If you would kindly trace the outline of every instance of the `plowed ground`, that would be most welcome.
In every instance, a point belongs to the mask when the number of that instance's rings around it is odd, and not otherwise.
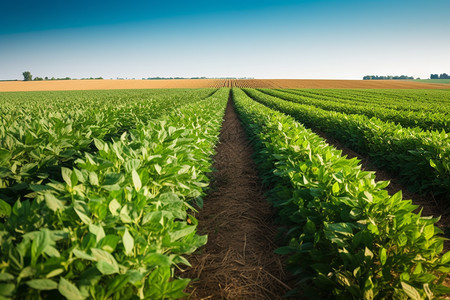
[[[222,87],[261,88],[326,88],[371,89],[450,89],[450,84],[433,84],[410,81],[394,80],[316,80],[294,79],[189,79],[175,79],[171,80],[68,80],[46,81],[14,81],[0,82],[0,92],[19,91],[46,91],[69,90],[97,90],[120,89],[146,89],[169,88],[207,88],[211,87],[216,88]]]

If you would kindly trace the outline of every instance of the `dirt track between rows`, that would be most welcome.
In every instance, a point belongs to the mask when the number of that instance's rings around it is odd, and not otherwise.
[[[171,80],[66,80],[44,81],[8,81],[0,82],[0,92],[23,91],[47,91],[70,90],[97,90],[120,89],[146,89],[169,88],[211,88],[229,87],[254,88],[326,88],[349,89],[450,89],[450,84],[434,84],[410,81],[394,80],[317,80],[295,79],[173,79]]]
[[[204,206],[198,216],[200,234],[208,234],[208,243],[202,248],[200,252],[191,256],[190,261],[193,266],[183,277],[200,278],[191,285],[192,296],[188,299],[280,299],[289,289],[285,282],[286,276],[283,271],[281,257],[273,252],[277,247],[274,242],[276,234],[276,227],[272,221],[273,214],[269,204],[263,196],[262,184],[257,174],[256,167],[252,159],[252,149],[230,100],[225,116],[215,159],[212,190],[204,202]]]

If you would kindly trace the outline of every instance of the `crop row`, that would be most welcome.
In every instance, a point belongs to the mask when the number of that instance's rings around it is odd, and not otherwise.
[[[361,115],[356,115],[324,110],[313,106],[290,102],[263,93],[252,89],[244,89],[249,96],[259,102],[290,115],[306,126],[319,129],[329,135],[334,137],[348,145],[354,150],[362,154],[368,154],[375,164],[395,174],[406,183],[411,190],[432,193],[445,199],[450,195],[450,136],[447,132],[423,131],[418,128],[405,128],[397,124],[382,121],[376,118],[371,118]]]
[[[370,104],[359,104],[355,101],[344,101],[344,100],[331,97],[323,96],[301,95],[294,92],[289,92],[266,89],[260,89],[263,93],[297,103],[312,105],[326,110],[330,110],[350,114],[361,114],[369,117],[375,117],[381,120],[397,123],[405,127],[419,127],[426,130],[444,130],[449,133],[450,129],[450,119],[445,115],[447,114],[422,111],[412,111],[389,109],[381,106],[377,106]]]
[[[363,299],[405,299],[409,297],[417,299],[448,293],[449,289],[441,285],[450,269],[450,253],[439,256],[443,248],[443,239],[438,236],[440,230],[434,226],[437,218],[427,218],[411,212],[417,208],[408,201],[402,200],[401,192],[390,197],[385,189],[389,182],[376,182],[374,172],[362,171],[357,159],[347,159],[317,136],[290,117],[254,101],[241,90],[233,89],[233,102],[252,140],[256,151],[255,158],[265,184],[270,187],[269,198],[277,209],[288,245],[277,250],[281,254],[289,255],[287,262],[291,272],[298,278],[297,283],[304,295],[316,298]]]
[[[16,201],[0,225],[0,297],[5,298],[36,299],[65,297],[69,299],[128,299],[137,297],[143,299],[181,298],[190,279],[174,278],[174,269],[190,265],[184,255],[191,253],[206,242],[206,236],[196,235],[197,220],[187,212],[194,210],[193,204],[202,205],[202,196],[209,180],[206,174],[211,168],[211,160],[218,137],[228,95],[228,90],[222,89],[207,99],[185,106],[155,120],[136,120],[135,128],[110,141],[94,139],[95,151],[82,153],[71,168],[61,167],[61,181],[53,180],[46,184],[36,184],[32,186],[34,193],[29,200]]]
[[[304,89],[300,90],[292,89],[282,89],[282,91],[289,92],[305,96],[342,102],[346,103],[350,102],[359,105],[366,105],[378,107],[382,107],[396,110],[413,111],[423,111],[441,113],[449,113],[450,109],[448,106],[450,99],[450,92],[443,90],[366,90],[332,89],[318,90]]]
[[[5,112],[1,115],[0,124],[0,197],[10,203],[23,198],[33,192],[32,185],[45,183],[51,180],[62,180],[60,171],[60,167],[70,167],[76,159],[81,157],[81,153],[95,151],[93,140],[109,140],[113,137],[119,137],[122,133],[135,127],[136,122],[149,120],[167,113],[176,107],[201,100],[211,94],[213,90],[204,91],[200,90],[189,91],[183,90],[167,90],[156,93],[136,93],[135,97],[125,98],[131,91],[111,95],[103,91],[66,93],[32,93],[26,98],[26,94],[21,93],[10,95],[8,101],[2,102],[0,106]]]

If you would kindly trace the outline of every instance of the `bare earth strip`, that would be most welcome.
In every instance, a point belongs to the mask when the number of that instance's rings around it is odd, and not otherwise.
[[[27,82],[21,81],[16,81],[0,82],[0,91],[50,91],[73,90],[99,90],[122,89],[152,89],[175,88],[199,88],[222,87],[222,80],[208,79],[174,79],[172,80],[66,80],[44,81],[31,81]]]
[[[0,92],[19,91],[47,91],[70,90],[96,90],[119,89],[145,89],[168,88],[217,88],[221,87],[262,88],[320,88],[365,89],[450,89],[450,84],[426,83],[412,81],[392,80],[318,80],[296,79],[174,79],[170,80],[68,80],[46,81],[32,81],[28,82],[20,81],[14,81],[0,82]]]
[[[213,168],[217,170],[213,173],[214,179],[212,191],[204,201],[204,206],[198,214],[200,233],[208,235],[208,243],[198,253],[191,256],[190,261],[193,267],[182,277],[200,278],[191,285],[192,295],[189,299],[279,299],[290,289],[286,284],[286,276],[283,270],[281,257],[273,252],[277,247],[274,243],[277,228],[272,221],[272,212],[269,204],[263,195],[262,184],[257,175],[256,167],[251,157],[252,149],[230,100],[227,107]]]

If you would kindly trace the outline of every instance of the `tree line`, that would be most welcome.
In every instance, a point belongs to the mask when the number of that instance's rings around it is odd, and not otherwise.
[[[363,80],[403,80],[414,79],[414,77],[410,76],[403,75],[397,76],[393,76],[389,75],[385,76],[371,75],[367,75],[363,77]]]
[[[43,77],[34,77],[34,79],[30,71],[24,71],[22,74],[24,78],[24,81],[34,81],[53,80],[69,80],[73,79],[69,77],[60,78],[50,77],[52,78],[47,77],[41,78]],[[89,78],[81,78],[81,80],[87,80],[100,79],[104,79],[101,77],[97,77],[95,78],[91,77]]]
[[[430,75],[430,79],[450,79],[450,76],[448,74],[444,73],[439,75],[437,74],[432,74]]]

